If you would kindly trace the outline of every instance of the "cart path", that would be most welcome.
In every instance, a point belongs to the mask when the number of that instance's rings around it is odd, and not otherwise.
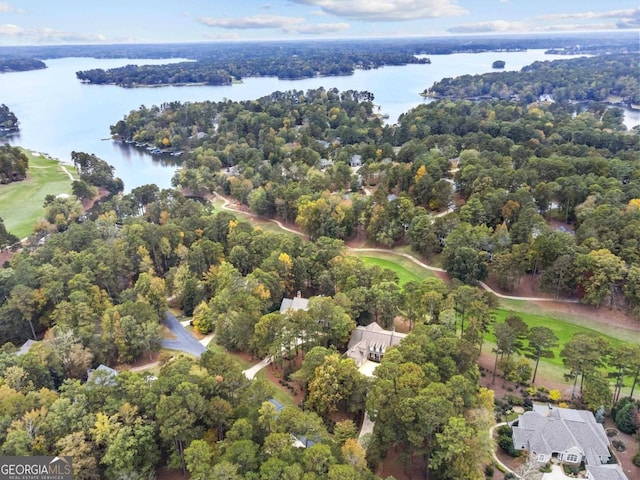
[[[446,270],[426,264],[410,254],[382,248],[359,248],[349,247],[345,245],[346,250],[354,252],[362,252],[381,253],[394,255],[406,258],[415,264],[427,270],[446,273]],[[497,292],[483,282],[479,282],[479,285],[485,290],[493,294],[502,299],[527,301],[544,302],[569,303],[579,303],[579,300],[569,299],[559,299],[544,297],[537,297],[515,296],[507,295]],[[253,218],[269,221],[275,224],[284,231],[307,238],[303,233],[287,227],[277,220],[258,216],[250,212],[243,211],[232,207],[228,199],[215,192],[216,197],[223,201],[222,208],[231,212],[243,214]]]

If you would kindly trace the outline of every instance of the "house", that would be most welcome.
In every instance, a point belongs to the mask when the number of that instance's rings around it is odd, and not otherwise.
[[[321,158],[320,161],[320,168],[323,169],[333,165],[334,164],[332,160],[325,158]]]
[[[527,450],[531,458],[539,462],[547,462],[554,458],[565,464],[580,465],[583,461],[593,480],[626,478],[621,470],[616,471],[615,467],[599,468],[611,461],[610,443],[602,425],[596,422],[594,416],[590,411],[561,408],[548,405],[534,405],[533,411],[526,412],[517,419],[517,426],[513,426],[513,442],[515,450]],[[617,476],[602,476],[610,473]]]
[[[312,446],[319,441],[319,437],[314,440],[303,436],[297,436],[292,434],[292,445],[297,448],[307,448]],[[267,401],[275,407],[276,414],[279,414],[284,407],[282,404],[273,398],[272,398]]]
[[[355,154],[351,157],[350,162],[350,166],[353,167],[358,167],[362,166],[362,156],[358,154]]]
[[[586,478],[589,480],[628,480],[628,478],[621,469],[620,465],[616,464],[610,464],[606,465],[593,466],[589,465],[586,466],[587,476]]]
[[[399,344],[406,334],[383,329],[378,323],[374,322],[366,326],[359,326],[353,331],[346,354],[350,358],[354,360],[359,369],[367,360],[371,360],[375,362],[381,362],[385,352],[390,347]]]
[[[29,339],[16,351],[16,355],[21,356],[21,355],[25,355],[36,342],[37,344],[37,342],[31,339]]]
[[[283,298],[280,308],[280,313],[283,314],[290,310],[296,311],[297,310],[308,310],[308,305],[309,299],[303,298],[300,291],[298,291],[296,297],[291,299],[287,298]]]
[[[95,369],[91,369],[87,370],[87,382],[92,382],[97,384],[111,386],[116,386],[115,378],[118,374],[118,371],[103,364],[101,364]]]

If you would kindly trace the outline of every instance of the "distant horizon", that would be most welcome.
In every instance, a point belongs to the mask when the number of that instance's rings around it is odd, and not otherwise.
[[[444,40],[452,40],[466,38],[484,38],[493,39],[506,37],[517,38],[525,38],[538,37],[551,38],[581,36],[590,36],[594,37],[607,35],[632,36],[637,36],[639,41],[638,47],[640,48],[640,31],[628,30],[600,30],[600,31],[532,32],[482,33],[451,34],[433,35],[382,36],[378,37],[353,37],[289,38],[236,39],[214,40],[131,42],[97,43],[65,43],[0,45],[0,49],[9,48],[89,47],[130,46],[179,45],[217,45],[247,43],[304,43],[317,42],[328,43],[333,42],[413,40],[433,39]]]
[[[340,40],[493,35],[550,35],[560,33],[577,33],[631,31],[640,33],[640,8],[636,0],[616,0],[614,9],[611,2],[600,0],[584,0],[580,2],[563,2],[544,0],[531,3],[520,0],[241,0],[234,2],[195,0],[172,1],[168,0],[111,0],[107,3],[72,0],[61,2],[44,2],[40,0],[0,1],[0,46],[156,44],[224,42],[319,40],[323,39]]]

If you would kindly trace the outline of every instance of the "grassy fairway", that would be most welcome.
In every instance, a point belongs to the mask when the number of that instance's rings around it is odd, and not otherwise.
[[[560,345],[554,351],[555,357],[551,359],[544,359],[544,362],[559,368],[564,368],[562,361],[559,355],[563,347],[571,338],[576,333],[583,333],[589,335],[599,335],[607,339],[613,347],[625,342],[620,339],[605,334],[599,331],[584,326],[559,319],[546,316],[503,309],[494,310],[497,322],[502,322],[507,317],[514,314],[522,318],[529,327],[541,326],[549,328],[554,332],[559,339]],[[639,343],[640,339],[628,337],[624,340]],[[495,338],[492,334],[487,337],[490,341],[495,342]]]
[[[356,255],[361,258],[366,266],[376,265],[382,268],[386,268],[392,270],[398,275],[399,283],[401,286],[410,281],[420,282],[426,278],[435,276],[431,271],[424,269],[405,258],[390,253],[374,252],[376,253],[366,252],[352,252]]]
[[[29,166],[28,175],[26,180],[5,185],[0,185],[0,215],[3,219],[7,230],[21,239],[31,234],[35,223],[44,216],[45,209],[43,207],[45,196],[50,194],[55,195],[62,193],[71,194],[71,181],[58,162],[41,156],[35,156],[30,152],[23,150],[29,158]]]

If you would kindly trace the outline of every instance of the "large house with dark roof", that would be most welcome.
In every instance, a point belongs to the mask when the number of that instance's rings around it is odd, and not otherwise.
[[[544,405],[534,405],[533,410],[520,415],[517,421],[517,426],[513,426],[513,443],[515,449],[528,451],[530,457],[534,460],[542,463],[555,459],[562,463],[574,465],[579,465],[584,462],[588,477],[594,480],[623,480],[627,478],[618,465],[608,463],[612,460],[612,454],[610,450],[610,443],[602,425],[596,422],[594,416],[590,411],[582,410],[575,410]]]

